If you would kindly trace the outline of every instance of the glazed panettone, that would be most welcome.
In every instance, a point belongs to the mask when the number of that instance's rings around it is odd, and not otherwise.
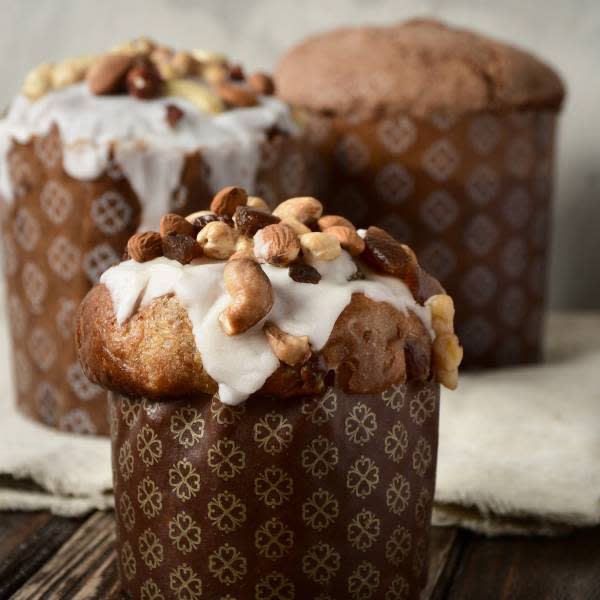
[[[323,214],[322,204],[313,197],[290,198],[271,211],[237,186],[220,190],[207,210],[183,218],[169,213],[161,219],[160,231],[137,234],[128,241],[126,260],[106,271],[79,307],[76,340],[83,370],[91,380],[109,390],[119,565],[122,588],[133,598],[255,598],[259,600],[315,598],[418,598],[426,577],[429,525],[434,488],[440,382],[454,389],[462,350],[453,329],[453,302],[436,280],[423,271],[411,250],[378,227],[358,230],[344,217]]]
[[[266,73],[248,73],[222,55],[199,50],[184,51],[162,46],[148,39],[139,39],[97,56],[81,57],[39,66],[26,77],[23,88],[0,122],[0,194],[14,353],[18,407],[29,416],[60,429],[86,433],[108,434],[108,421],[101,390],[86,379],[79,367],[72,339],[74,309],[105,269],[118,261],[131,234],[158,228],[161,215],[170,212],[184,214],[206,207],[215,192],[231,180],[271,202],[282,194],[294,195],[310,188],[310,154],[301,128],[286,103],[275,97],[272,79]]]
[[[430,19],[417,19],[393,25],[340,28],[311,36],[288,51],[277,66],[275,77],[278,96],[293,105],[307,125],[308,135],[319,155],[319,196],[330,210],[350,218],[357,226],[378,225],[412,246],[426,269],[439,280],[455,301],[457,330],[465,349],[465,366],[488,367],[539,360],[541,352],[546,270],[548,259],[550,207],[556,122],[564,97],[564,87],[556,71],[535,56],[506,43]]]

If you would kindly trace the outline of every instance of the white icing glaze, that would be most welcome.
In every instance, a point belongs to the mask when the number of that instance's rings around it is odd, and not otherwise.
[[[207,372],[219,385],[220,398],[225,404],[237,404],[259,389],[279,365],[262,331],[263,320],[242,335],[226,336],[219,326],[218,317],[231,300],[224,286],[222,273],[226,262],[200,261],[186,266],[163,257],[144,263],[127,261],[109,269],[101,276],[101,282],[109,289],[118,324],[124,323],[137,309],[166,294],[174,294],[186,309],[191,322],[196,344]],[[373,300],[387,302],[402,311],[411,310],[420,318],[432,336],[430,309],[418,304],[405,284],[396,278],[378,275],[367,270],[365,280],[347,281],[356,269],[353,259],[344,251],[336,261],[315,263],[323,278],[317,285],[296,282],[289,277],[288,269],[262,264],[262,268],[271,281],[274,293],[274,304],[267,318],[284,331],[294,335],[307,335],[314,350],[320,351],[326,343],[338,317],[350,301],[353,293],[362,293]]]
[[[287,104],[273,97],[260,97],[258,106],[231,110],[215,115],[202,112],[183,98],[167,97],[146,101],[126,95],[93,96],[84,82],[52,92],[33,102],[21,95],[16,98],[6,116],[0,123],[0,193],[9,203],[14,197],[7,166],[7,156],[13,140],[25,144],[35,135],[46,135],[55,123],[60,131],[63,144],[63,166],[73,178],[88,180],[98,177],[107,167],[110,146],[114,144],[116,161],[124,172],[144,207],[140,230],[156,229],[161,215],[169,212],[169,201],[179,182],[186,154],[200,149],[210,169],[209,183],[214,192],[227,185],[237,185],[253,191],[260,158],[259,148],[266,138],[266,131],[274,126],[292,133],[297,131]],[[176,129],[169,126],[165,117],[166,104],[175,104],[185,112]]]

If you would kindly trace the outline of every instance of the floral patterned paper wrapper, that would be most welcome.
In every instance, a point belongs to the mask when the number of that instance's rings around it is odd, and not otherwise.
[[[502,113],[478,113],[456,118],[435,115],[428,119],[418,119],[406,114],[379,120],[362,121],[311,116],[308,120],[311,141],[320,149],[323,160],[320,170],[321,199],[327,200],[327,211],[347,216],[360,226],[378,224],[412,247],[425,268],[440,280],[457,305],[457,331],[465,350],[464,367],[484,367],[536,361],[540,358],[549,231],[554,142],[557,114],[550,111],[512,112]]]
[[[140,221],[141,203],[116,163],[95,180],[83,181],[70,177],[63,168],[62,145],[59,133],[55,127],[46,137],[35,137],[27,144],[14,143],[8,157],[9,171],[15,193],[13,204],[1,202],[5,266],[18,409],[32,418],[62,430],[109,435],[105,392],[88,381],[80,369],[73,339],[73,320],[76,307],[104,270],[120,260],[128,239],[136,230]],[[310,154],[301,138],[277,136],[263,146],[261,163],[257,178],[257,190],[266,192],[268,202],[305,192],[310,183]],[[208,187],[208,171],[199,153],[186,156],[180,184],[173,194],[170,209],[183,214],[206,208],[212,196]]]
[[[417,599],[425,582],[437,450],[439,386],[431,382],[394,386],[381,395],[350,395],[329,387],[322,397],[297,400],[250,398],[241,406],[229,407],[210,395],[174,402],[153,402],[110,395],[118,560],[122,587],[134,599],[320,600]]]

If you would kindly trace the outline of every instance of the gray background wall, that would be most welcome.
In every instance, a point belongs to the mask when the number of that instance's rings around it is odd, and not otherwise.
[[[551,279],[551,298],[554,307],[600,308],[600,0],[216,0],[0,0],[2,18],[0,22],[0,102],[4,105],[18,88],[26,69],[40,62],[103,49],[112,44],[143,34],[150,35],[173,45],[219,49],[253,67],[270,68],[284,49],[310,32],[345,23],[385,22],[417,15],[434,15],[514,42],[541,55],[556,65],[567,81],[569,96],[561,123]]]

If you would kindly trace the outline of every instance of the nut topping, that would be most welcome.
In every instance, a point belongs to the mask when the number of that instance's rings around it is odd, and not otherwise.
[[[234,107],[251,107],[257,105],[257,95],[252,89],[244,85],[235,84],[226,82],[221,82],[216,85],[216,91],[223,101]]]
[[[300,251],[300,241],[295,232],[285,225],[277,224],[273,224],[259,230],[254,237],[254,251],[255,255],[270,264],[278,266],[285,266],[292,262],[297,258]]]
[[[233,186],[229,186],[222,189],[215,195],[210,205],[210,210],[219,215],[227,215],[232,218],[238,206],[245,205],[247,200],[247,192],[242,188]]]
[[[341,253],[341,245],[337,238],[326,233],[318,232],[311,232],[300,236],[300,242],[303,254],[310,263],[320,261],[332,261],[339,257]]]
[[[281,220],[281,223],[291,228],[298,236],[312,232],[310,228],[302,223],[297,219],[293,217],[286,217]]]
[[[183,217],[177,214],[169,213],[163,216],[160,221],[160,235],[163,237],[171,233],[176,233],[196,237],[197,231],[195,227]]]
[[[308,361],[311,355],[311,351],[309,343],[308,336],[294,336],[284,332],[273,323],[267,322],[263,328],[264,332],[273,352],[280,361],[290,366],[294,366],[303,364]]]
[[[91,93],[95,95],[104,95],[118,92],[124,85],[126,76],[134,61],[134,57],[130,55],[120,54],[106,54],[98,59],[97,62],[90,67],[87,73],[86,79]]]
[[[226,335],[237,335],[245,332],[270,313],[274,301],[272,285],[269,279],[258,264],[254,260],[242,258],[230,261],[224,267],[224,278],[225,286],[232,299],[231,304],[219,315],[219,322]]]
[[[305,225],[314,222],[321,216],[323,209],[322,204],[316,199],[312,197],[295,197],[287,200],[278,205],[272,213],[282,219],[291,217],[296,219]]]
[[[156,232],[146,232],[144,233],[136,234],[129,238],[127,245],[127,253],[130,258],[137,262],[147,262],[163,255],[161,235]]]
[[[330,227],[325,230],[326,234],[336,237],[339,241],[341,246],[344,250],[348,251],[351,256],[357,256],[361,254],[365,247],[365,241],[357,234],[355,229],[351,229],[345,226],[336,225]]]
[[[198,234],[197,241],[202,248],[205,255],[210,258],[221,260],[226,260],[235,252],[236,235],[235,231],[225,223],[220,221],[213,221],[206,224]]]
[[[321,231],[326,231],[329,227],[340,226],[346,227],[352,230],[356,231],[355,226],[347,219],[341,216],[335,215],[325,215],[318,219],[318,226]]]
[[[279,223],[279,218],[268,213],[263,210],[252,208],[248,206],[238,206],[235,211],[233,218],[236,227],[239,232],[252,238],[258,230],[268,226]]]
[[[262,198],[255,196],[248,196],[247,201],[247,206],[255,209],[264,211],[265,212],[270,213],[271,211],[268,205]]]

